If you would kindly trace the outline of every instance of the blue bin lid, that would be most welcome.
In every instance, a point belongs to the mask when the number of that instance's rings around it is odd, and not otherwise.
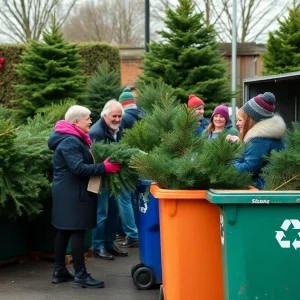
[[[153,183],[155,183],[155,181],[153,180],[146,180],[138,179],[138,184],[141,185],[145,186],[149,186]]]

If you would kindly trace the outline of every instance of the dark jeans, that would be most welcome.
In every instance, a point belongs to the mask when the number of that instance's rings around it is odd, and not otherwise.
[[[66,252],[70,238],[72,238],[71,247],[71,252],[73,260],[74,270],[75,268],[75,274],[83,274],[86,272],[85,265],[84,248],[84,244],[85,230],[63,230],[59,229],[56,236],[55,243],[55,268],[65,268],[65,258]]]

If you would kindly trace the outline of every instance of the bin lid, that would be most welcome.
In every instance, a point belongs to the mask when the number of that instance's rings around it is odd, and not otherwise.
[[[145,186],[149,186],[153,183],[155,183],[155,181],[153,180],[146,180],[138,179],[138,184],[141,185]]]
[[[206,192],[206,199],[210,202],[216,204],[278,204],[283,203],[296,204],[300,204],[300,191],[270,191],[248,190],[221,190],[211,189]]]

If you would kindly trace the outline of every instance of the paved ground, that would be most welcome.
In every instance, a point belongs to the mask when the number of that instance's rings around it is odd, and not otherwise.
[[[105,289],[76,289],[72,288],[72,283],[63,283],[55,285],[50,282],[53,269],[53,264],[47,261],[27,261],[23,264],[4,266],[0,267],[0,300],[52,300],[56,299],[63,300],[80,300],[84,299],[91,300],[158,300],[159,289],[143,291],[137,290],[132,280],[130,273],[131,266],[139,262],[138,248],[129,249],[129,257],[121,258],[117,258],[113,261],[107,261],[94,258],[90,258],[86,260],[86,265],[89,272],[97,279],[105,280]]]

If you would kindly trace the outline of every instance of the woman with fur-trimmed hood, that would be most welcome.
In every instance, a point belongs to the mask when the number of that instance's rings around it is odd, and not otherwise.
[[[282,117],[274,113],[275,107],[275,96],[270,92],[266,92],[249,100],[237,113],[237,122],[236,124],[240,131],[239,140],[244,143],[248,144],[244,156],[240,159],[234,162],[234,166],[236,166],[240,172],[246,171],[252,173],[255,185],[258,189],[262,189],[265,183],[263,179],[260,176],[261,170],[267,163],[266,156],[270,155],[272,150],[281,151],[284,147],[284,137],[287,127]],[[236,137],[228,135],[227,139],[233,142],[237,140]]]

